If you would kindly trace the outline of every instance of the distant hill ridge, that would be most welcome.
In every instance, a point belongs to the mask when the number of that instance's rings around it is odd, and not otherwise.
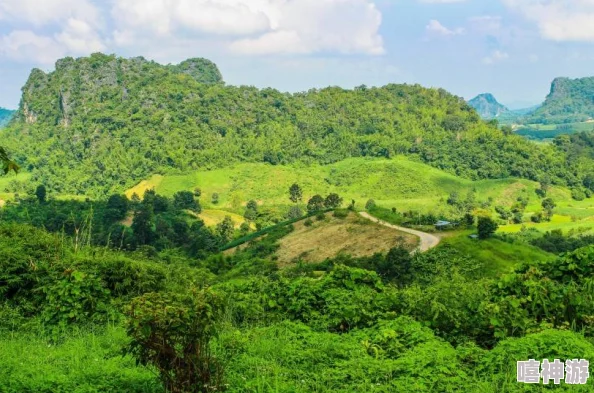
[[[472,99],[468,101],[468,104],[476,110],[483,119],[490,119],[497,118],[506,113],[509,112],[509,109],[503,105],[499,103],[491,93],[483,93]]]
[[[0,109],[0,128],[6,126],[12,117],[14,113],[15,112],[7,109],[1,108]]]
[[[389,157],[404,154],[438,168],[468,179],[520,177],[534,180],[548,172],[557,184],[580,183],[577,170],[568,171],[564,153],[547,146],[537,147],[517,136],[505,134],[494,126],[484,122],[464,100],[441,89],[431,89],[418,86],[392,84],[382,87],[360,86],[352,90],[333,87],[292,94],[245,86],[226,86],[216,64],[204,59],[191,59],[176,65],[162,65],[140,58],[127,59],[100,54],[77,59],[66,58],[57,62],[55,71],[48,73],[34,69],[24,87],[20,107],[13,122],[0,135],[21,166],[31,173],[32,183],[43,183],[54,192],[98,196],[125,190],[153,174],[183,173],[199,169],[224,168],[239,162],[264,162],[272,165],[298,163],[304,165],[333,163],[351,157]]]

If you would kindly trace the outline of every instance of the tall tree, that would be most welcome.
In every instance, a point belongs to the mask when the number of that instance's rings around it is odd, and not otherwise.
[[[137,244],[141,245],[150,244],[154,239],[154,233],[153,229],[154,221],[154,215],[152,207],[150,204],[141,203],[136,210],[134,216],[132,224],[132,229],[134,233],[134,237]]]
[[[297,184],[295,183],[290,187],[289,191],[290,199],[293,203],[297,203],[301,201],[303,197],[302,191],[301,187]]]
[[[44,185],[38,185],[36,189],[35,194],[37,198],[40,203],[44,203],[46,200],[47,193],[46,188]]]

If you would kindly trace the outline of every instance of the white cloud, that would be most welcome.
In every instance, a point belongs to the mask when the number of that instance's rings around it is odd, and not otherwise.
[[[503,61],[508,59],[509,58],[509,54],[505,52],[498,50],[494,50],[490,55],[484,58],[483,59],[483,63],[488,65]]]
[[[47,64],[53,63],[58,58],[67,54],[76,55],[85,55],[96,51],[100,51],[106,48],[99,33],[102,25],[102,19],[100,11],[88,0],[0,0],[0,20],[7,26],[15,25],[15,29],[1,38],[0,54],[17,61]]]
[[[536,23],[539,29],[541,34],[544,38],[556,41],[594,41],[594,0],[502,0],[505,5],[521,14],[527,19]]]
[[[112,14],[118,27],[113,39],[120,45],[133,45],[149,33],[162,39],[183,34],[187,37],[203,38],[207,34],[215,34],[230,51],[243,54],[308,53],[328,52],[378,54],[384,53],[382,37],[378,34],[382,16],[371,0],[115,0]]]
[[[64,49],[51,38],[35,34],[32,31],[16,30],[7,35],[0,37],[0,54],[17,61],[31,61],[45,65],[53,63],[56,59],[65,55]]]
[[[426,30],[429,34],[443,36],[448,36],[459,35],[464,33],[464,28],[457,28],[453,30],[446,27],[442,25],[439,21],[435,20],[431,20],[427,26],[426,25]]]
[[[23,21],[38,26],[59,22],[72,17],[79,18],[94,23],[98,23],[100,19],[98,10],[90,1],[84,0],[0,0],[0,19],[12,21]]]
[[[77,55],[80,54],[85,54],[102,51],[106,48],[98,34],[87,22],[77,19],[72,18],[68,20],[63,31],[55,36],[56,41],[64,46],[69,53]]]

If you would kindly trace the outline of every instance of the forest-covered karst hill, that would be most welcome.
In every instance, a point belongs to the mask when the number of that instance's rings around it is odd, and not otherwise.
[[[547,174],[554,183],[580,188],[585,173],[576,163],[568,164],[565,153],[551,146],[535,146],[519,137],[505,134],[493,124],[485,123],[464,100],[441,89],[430,89],[417,86],[392,84],[376,88],[359,87],[352,90],[333,87],[292,94],[270,89],[225,85],[215,64],[205,59],[192,59],[177,65],[162,65],[139,58],[126,59],[100,54],[84,58],[65,58],[57,62],[55,71],[48,73],[35,69],[24,87],[21,103],[14,122],[1,133],[4,142],[25,171],[32,173],[31,182],[44,184],[54,192],[98,196],[125,189],[152,174],[224,167],[237,162],[266,162],[273,165],[299,162],[306,164],[328,164],[350,157],[390,157],[400,154],[412,156],[433,166],[469,179],[518,177],[536,180]]]
[[[579,79],[561,78],[557,78],[552,82],[550,92],[542,106],[529,116],[525,122],[529,123],[556,124],[580,122],[586,121],[594,117],[594,77],[578,78]]]

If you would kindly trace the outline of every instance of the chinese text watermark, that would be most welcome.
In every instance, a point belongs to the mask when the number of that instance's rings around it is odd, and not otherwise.
[[[565,360],[565,364],[558,359],[555,359],[551,362],[546,359],[541,362],[533,359],[526,361],[517,361],[517,382],[525,383],[538,384],[542,380],[543,384],[560,384],[562,380],[567,384],[586,384],[589,377],[589,361],[582,359]]]

